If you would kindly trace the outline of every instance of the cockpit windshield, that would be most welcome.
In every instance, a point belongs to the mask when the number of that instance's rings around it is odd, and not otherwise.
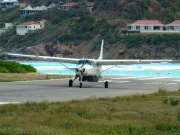
[[[84,64],[82,65],[87,64],[93,66],[94,66],[94,62],[89,60],[79,60],[77,65],[79,65]]]

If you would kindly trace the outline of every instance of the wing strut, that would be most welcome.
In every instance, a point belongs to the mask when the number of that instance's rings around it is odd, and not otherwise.
[[[75,72],[76,68],[70,68],[64,64],[60,63],[62,65],[71,70]]]
[[[107,69],[101,71],[101,73],[111,69],[114,67],[118,66],[116,65],[113,66]]]

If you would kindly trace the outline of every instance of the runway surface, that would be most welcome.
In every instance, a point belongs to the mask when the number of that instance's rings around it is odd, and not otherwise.
[[[83,88],[79,88],[79,82],[77,79],[74,83],[72,88],[68,86],[69,79],[51,80],[36,81],[14,82],[6,82],[8,83],[1,82],[0,85],[0,104],[11,103],[20,103],[28,101],[33,101],[37,102],[44,101],[61,101],[81,99],[89,98],[94,97],[92,98],[105,97],[112,97],[128,95],[141,94],[147,94],[156,92],[161,87],[165,88],[169,91],[175,91],[179,90],[180,86],[180,77],[171,77],[151,76],[147,77],[131,76],[106,76],[102,79],[109,81],[109,88],[105,89],[104,87],[104,83],[100,80],[99,82],[83,82]]]

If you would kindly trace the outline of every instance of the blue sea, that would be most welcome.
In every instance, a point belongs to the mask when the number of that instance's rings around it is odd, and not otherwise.
[[[124,65],[117,65],[116,67],[110,68],[113,66],[102,66],[102,71],[105,71],[101,73],[104,75],[126,75],[145,76],[169,76],[180,77],[180,63],[152,63],[150,64],[142,64]],[[46,74],[69,74],[74,75],[75,73],[71,70],[67,69],[66,67],[61,64],[57,62],[36,61],[18,61],[22,64],[32,65],[32,66],[36,68],[39,73]],[[75,67],[77,66],[74,64],[62,63],[70,68]],[[108,69],[111,68],[110,70],[105,70]]]

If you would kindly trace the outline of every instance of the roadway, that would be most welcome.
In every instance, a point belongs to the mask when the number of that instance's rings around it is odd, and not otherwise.
[[[162,87],[168,90],[169,91],[178,91],[180,88],[180,77],[161,77],[151,76],[147,77],[129,76],[106,76],[102,79],[110,81],[109,82],[109,88],[105,89],[104,84],[101,80],[97,83],[98,82],[84,82],[83,84],[83,88],[79,88],[79,81],[77,80],[74,82],[73,87],[69,87],[68,84],[69,79],[49,80],[32,81],[16,82],[1,82],[0,85],[0,104],[9,103],[20,103],[28,101],[32,102],[51,101],[63,101],[81,99],[89,98],[108,97],[112,97],[129,95],[142,94],[148,94],[156,92]]]

